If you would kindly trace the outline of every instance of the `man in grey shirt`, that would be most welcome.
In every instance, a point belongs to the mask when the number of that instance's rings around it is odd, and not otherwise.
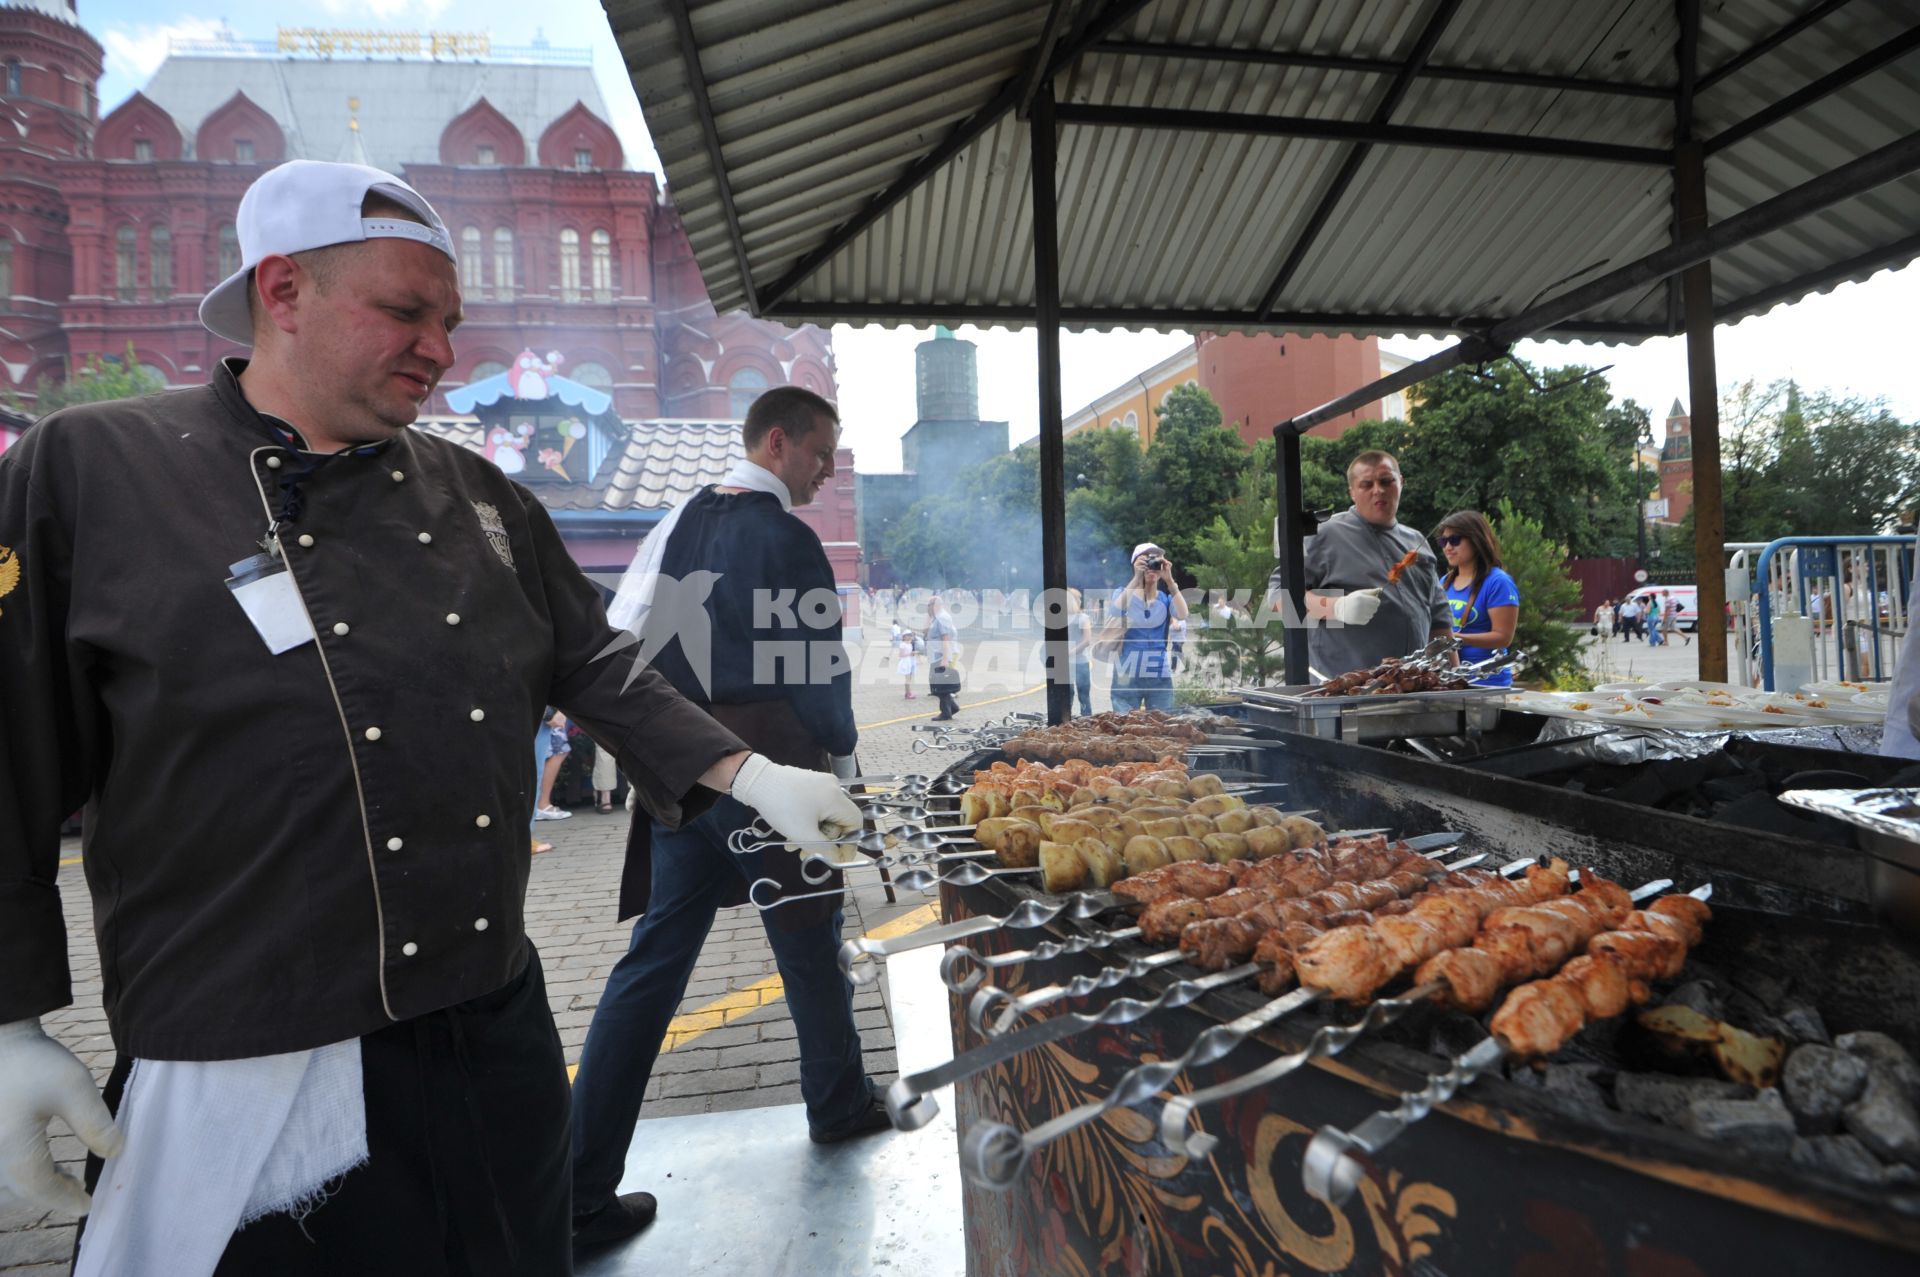
[[[1434,553],[1422,534],[1396,521],[1403,483],[1395,457],[1378,450],[1362,453],[1349,464],[1347,475],[1353,507],[1328,519],[1305,543],[1307,624],[1312,625],[1309,662],[1318,675],[1300,679],[1289,672],[1289,683],[1317,682],[1421,649],[1431,638],[1451,631],[1451,620]],[[1417,555],[1395,584],[1388,584],[1388,572],[1410,551]],[[1269,584],[1276,591],[1283,587],[1282,569],[1276,567]]]

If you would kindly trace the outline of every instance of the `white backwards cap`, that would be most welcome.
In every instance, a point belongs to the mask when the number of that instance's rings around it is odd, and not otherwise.
[[[243,345],[253,344],[248,295],[253,270],[262,258],[387,237],[406,238],[431,245],[454,260],[453,245],[443,222],[425,198],[398,177],[367,165],[293,160],[267,171],[248,188],[239,205],[235,228],[242,257],[240,269],[209,292],[199,306],[199,319],[211,332]],[[413,210],[426,224],[395,218],[361,217],[362,203],[371,191]]]

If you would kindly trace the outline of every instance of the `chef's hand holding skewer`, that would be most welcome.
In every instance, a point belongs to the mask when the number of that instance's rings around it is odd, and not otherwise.
[[[90,1071],[70,1051],[47,1036],[36,1017],[0,1025],[0,1186],[37,1208],[83,1216],[90,1208],[90,1197],[79,1181],[57,1170],[50,1152],[47,1124],[57,1114],[93,1153],[105,1158],[118,1154],[124,1138],[100,1097]]]
[[[860,832],[863,815],[832,774],[780,765],[755,752],[747,757],[736,772],[729,790],[733,798],[756,811],[775,832],[795,841],[835,840]]]

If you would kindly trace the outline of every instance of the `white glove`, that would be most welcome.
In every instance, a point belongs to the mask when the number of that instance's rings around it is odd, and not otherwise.
[[[781,836],[798,841],[842,838],[862,829],[862,814],[831,774],[777,764],[754,752],[741,764],[731,785],[731,797],[753,809]]]
[[[833,775],[840,780],[849,780],[859,775],[857,760],[854,755],[831,755],[830,765]]]
[[[1382,588],[1371,588],[1348,594],[1335,600],[1332,607],[1332,617],[1344,625],[1363,626],[1371,621],[1381,606]]]
[[[40,1209],[84,1216],[90,1208],[90,1198],[78,1180],[57,1170],[51,1156],[46,1127],[51,1116],[59,1115],[91,1151],[104,1159],[119,1153],[125,1140],[100,1097],[90,1072],[71,1052],[45,1035],[37,1017],[0,1025],[0,1185]]]

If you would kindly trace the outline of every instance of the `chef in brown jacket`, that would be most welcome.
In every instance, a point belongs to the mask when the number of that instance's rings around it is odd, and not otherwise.
[[[360,166],[294,161],[267,172],[245,195],[237,220],[244,267],[204,299],[202,321],[254,354],[222,363],[207,386],[59,412],[37,425],[0,462],[0,1185],[45,1208],[86,1211],[87,1191],[51,1166],[44,1124],[57,1114],[93,1149],[94,1213],[80,1239],[76,1273],[543,1273],[569,1271],[569,1133],[567,1077],[534,952],[521,926],[534,792],[531,741],[543,705],[558,705],[616,757],[651,816],[676,826],[727,793],[794,838],[858,827],[859,814],[830,777],[769,762],[629,655],[603,657],[617,636],[538,500],[478,454],[407,429],[452,361],[461,296],[447,230],[425,200],[393,175]],[[71,1001],[57,862],[61,820],[85,808],[84,855],[116,1061],[103,1107],[85,1067],[40,1031],[39,1018]]]

